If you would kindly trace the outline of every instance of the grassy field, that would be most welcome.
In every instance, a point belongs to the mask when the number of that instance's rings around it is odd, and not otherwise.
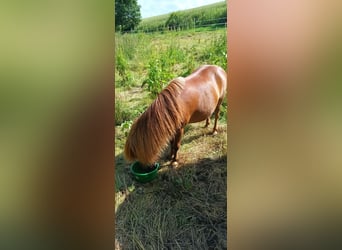
[[[168,29],[168,26],[179,27],[183,29],[187,29],[196,27],[196,26],[200,27],[206,25],[222,23],[226,22],[227,18],[227,4],[226,1],[215,3],[195,8],[162,15],[152,17],[143,19],[138,26],[136,30],[149,32],[152,31],[163,30]]]
[[[226,202],[227,182],[227,163],[226,154],[227,148],[226,99],[221,108],[221,115],[218,125],[218,134],[214,136],[210,135],[213,124],[204,129],[205,122],[187,125],[179,153],[179,167],[175,169],[169,166],[170,162],[165,157],[169,149],[165,150],[165,154],[160,160],[161,167],[157,178],[150,183],[142,184],[135,181],[129,173],[129,165],[123,157],[123,149],[127,133],[132,123],[150,104],[154,99],[157,92],[162,89],[173,77],[187,75],[202,64],[216,64],[226,69],[227,62],[226,53],[226,29],[196,32],[191,31],[173,32],[166,32],[162,34],[116,34],[115,109],[115,175],[116,249],[226,249],[227,221],[227,206]]]

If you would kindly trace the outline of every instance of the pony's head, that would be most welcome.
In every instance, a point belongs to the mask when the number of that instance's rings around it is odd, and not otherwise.
[[[180,100],[177,99],[183,89],[185,82],[185,78],[179,77],[170,82],[166,88],[161,92],[153,103],[149,107],[133,124],[128,135],[124,151],[125,158],[129,161],[137,160],[144,165],[150,165],[157,161],[161,153],[175,133],[182,125],[184,118],[183,120],[182,106]]]

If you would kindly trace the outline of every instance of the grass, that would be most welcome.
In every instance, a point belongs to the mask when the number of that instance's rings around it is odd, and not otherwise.
[[[208,128],[203,128],[205,122],[187,125],[179,153],[179,167],[175,169],[169,167],[170,162],[166,159],[168,148],[159,162],[161,167],[157,178],[150,183],[142,184],[135,181],[130,174],[129,167],[123,156],[123,151],[128,126],[150,105],[154,98],[147,86],[141,87],[145,80],[155,77],[153,84],[165,84],[174,76],[186,76],[199,66],[203,64],[216,64],[226,69],[226,29],[221,29],[216,30],[171,32],[147,34],[116,34],[116,52],[120,52],[121,60],[120,71],[115,70],[115,104],[116,108],[115,147],[115,175],[116,249],[226,249],[227,218],[226,214],[227,161],[226,154],[227,148],[226,99],[221,107],[218,134],[214,136],[210,135],[214,120]],[[162,67],[156,62],[163,62]],[[155,72],[151,72],[151,64]],[[124,79],[126,73],[129,77]]]
[[[150,183],[141,184],[132,179],[129,173],[129,164],[125,163],[120,152],[116,155],[116,187],[118,191],[116,195],[116,241],[126,249],[226,249],[226,226],[227,219],[226,212],[227,162],[226,157],[227,143],[226,124],[221,122],[219,126],[219,134],[215,136],[209,135],[210,129],[204,128],[202,123],[188,125],[182,143],[180,151],[180,167],[176,169],[171,169],[168,162],[164,157],[160,162],[162,167],[159,171],[159,176]]]

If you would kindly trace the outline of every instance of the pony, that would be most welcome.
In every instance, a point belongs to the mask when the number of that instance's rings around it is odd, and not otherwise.
[[[145,166],[150,165],[157,161],[161,154],[169,143],[171,144],[171,153],[170,157],[172,166],[178,166],[178,152],[184,132],[184,127],[189,123],[194,123],[206,120],[205,127],[210,124],[210,118],[213,113],[215,114],[215,120],[212,135],[217,134],[217,121],[219,117],[220,106],[226,94],[227,88],[227,73],[221,68],[214,65],[203,65],[197,69],[187,77],[178,77],[170,81],[167,86],[158,95],[151,105],[133,123],[128,134],[124,150],[124,156],[129,162],[137,160]]]

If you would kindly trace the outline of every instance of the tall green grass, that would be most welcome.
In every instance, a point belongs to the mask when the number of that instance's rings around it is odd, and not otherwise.
[[[200,58],[201,61],[204,61],[213,64],[221,66],[222,68],[226,70],[227,68],[227,38],[226,34],[221,34],[220,36],[211,40],[210,44],[207,48],[207,53],[203,53]]]

